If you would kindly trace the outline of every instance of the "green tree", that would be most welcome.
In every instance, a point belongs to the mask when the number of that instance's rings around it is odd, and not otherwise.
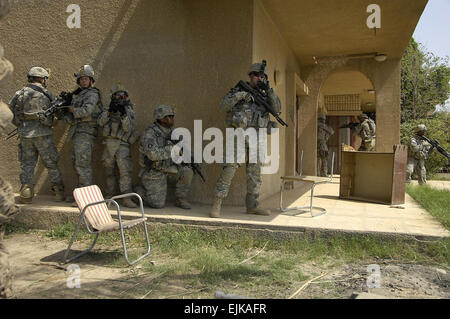
[[[443,107],[450,96],[450,70],[448,57],[441,58],[426,50],[423,46],[412,38],[405,52],[401,62],[401,103],[402,107],[401,118],[402,122],[424,118],[439,105]]]

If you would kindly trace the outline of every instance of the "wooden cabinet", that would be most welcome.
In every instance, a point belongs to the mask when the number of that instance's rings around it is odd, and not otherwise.
[[[340,199],[346,199],[366,201],[394,205],[404,204],[405,200],[405,194],[407,155],[407,146],[401,145],[395,145],[393,153],[362,152],[341,150],[340,194]]]

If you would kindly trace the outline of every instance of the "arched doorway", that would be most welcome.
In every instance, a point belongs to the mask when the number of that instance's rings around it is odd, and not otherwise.
[[[342,143],[353,146],[357,150],[361,142],[360,138],[354,135],[349,128],[342,128],[340,127],[351,122],[357,122],[356,117],[362,113],[366,113],[376,122],[376,93],[373,84],[368,77],[361,72],[351,68],[345,67],[333,71],[322,84],[319,91],[318,106],[318,114],[322,113],[327,115],[327,124],[334,129],[335,134],[331,136],[328,142],[329,153],[335,152],[335,168],[333,173],[339,173],[339,169],[341,160],[340,155],[340,146]],[[327,166],[331,169],[331,162]],[[331,155],[329,160],[331,161]]]

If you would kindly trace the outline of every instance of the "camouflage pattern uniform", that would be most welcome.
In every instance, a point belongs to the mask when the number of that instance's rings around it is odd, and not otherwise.
[[[6,224],[12,221],[13,217],[20,211],[19,207],[14,203],[14,194],[11,186],[0,176],[0,299],[6,298],[11,295],[12,289],[12,271],[8,262],[9,256],[7,251],[2,242],[5,230]]]
[[[83,88],[80,93],[74,97],[71,104],[74,108],[72,113],[66,113],[64,119],[71,125],[68,138],[72,138],[73,143],[72,158],[74,168],[78,176],[78,187],[88,186],[93,184],[92,159],[92,155],[95,137],[97,136],[98,127],[97,120],[103,109],[100,92],[96,87]],[[77,74],[78,78],[83,74]]]
[[[334,129],[329,126],[325,123],[321,121],[321,119],[326,120],[325,116],[320,116],[318,124],[318,141],[317,145],[318,159],[318,166],[319,176],[327,177],[328,171],[328,148],[327,143],[330,137],[334,134]]]
[[[371,119],[365,114],[364,114],[360,117],[363,121],[356,127],[356,135],[360,136],[362,140],[361,145],[358,151],[363,151],[370,152],[375,151],[375,141],[376,127],[375,122]]]
[[[103,127],[102,132],[104,139],[103,143],[105,146],[102,158],[103,164],[105,168],[107,189],[106,192],[108,197],[116,195],[117,183],[117,178],[115,175],[115,169],[116,163],[119,170],[119,188],[121,194],[129,193],[133,192],[132,183],[132,163],[130,151],[130,145],[136,142],[139,136],[138,135],[136,124],[136,115],[132,103],[127,99],[123,109],[126,113],[122,115],[119,111],[115,112],[111,109],[104,109],[98,120],[98,124]],[[112,95],[119,91],[116,86],[112,91]]]
[[[191,167],[187,165],[175,165],[172,160],[171,153],[174,145],[171,141],[171,135],[174,128],[165,128],[155,121],[147,128],[140,141],[140,145],[139,149],[140,153],[139,162],[141,169],[139,176],[145,191],[143,197],[147,205],[153,208],[163,208],[165,204],[167,192],[167,177],[172,173],[177,178],[175,194],[176,200],[176,205],[189,210],[189,205],[178,205],[185,203],[187,198],[194,173]],[[158,116],[158,107],[155,112],[155,118],[159,119],[169,115],[174,115],[173,109],[168,106],[163,106],[159,107],[164,110],[168,108],[172,112],[166,112]],[[173,172],[169,170],[176,168]]]
[[[410,183],[415,170],[418,176],[418,181],[421,185],[427,183],[426,176],[425,160],[428,159],[430,150],[432,146],[427,142],[420,138],[420,135],[416,134],[416,135],[411,137],[408,144],[408,152],[407,175],[407,182]],[[419,125],[416,129],[416,133],[421,129],[425,128],[424,129],[425,132],[427,128],[423,125]]]
[[[33,197],[34,177],[34,172],[39,156],[42,160],[49,173],[49,177],[52,184],[52,190],[59,195],[58,200],[63,200],[63,189],[62,176],[57,164],[59,156],[54,140],[52,127],[54,120],[54,116],[45,117],[41,113],[51,106],[51,100],[55,99],[54,94],[46,90],[42,84],[38,83],[33,83],[16,92],[14,96],[9,103],[9,107],[14,114],[13,124],[17,126],[20,139],[19,148],[19,160],[21,164],[21,168],[20,181],[22,185],[20,200],[24,203],[30,203]],[[37,87],[47,93],[45,94],[40,92],[31,86]],[[29,74],[32,73],[33,67]],[[49,74],[44,70],[46,75]]]
[[[9,262],[9,255],[2,242],[3,240],[3,236],[6,225],[8,223],[12,220],[13,216],[19,212],[19,208],[14,202],[14,197],[12,189],[10,185],[0,177],[0,299],[7,298],[12,294],[12,279],[13,281],[12,271]],[[11,121],[13,116],[7,105],[0,101],[0,135]],[[3,57],[3,49],[0,44],[0,83],[7,78],[8,75],[12,73],[13,67],[11,63]],[[6,0],[0,0],[0,19],[9,12],[9,2]]]
[[[219,109],[227,113],[226,118],[226,127],[247,129],[248,128],[255,128],[258,134],[260,128],[269,128],[272,124],[268,113],[265,108],[254,103],[250,95],[247,92],[240,90],[237,86],[228,92],[219,105]],[[249,139],[245,138],[245,145],[247,161],[246,166],[247,191],[246,200],[246,206],[248,210],[257,208],[259,204],[258,200],[260,189],[262,183],[261,172],[262,159],[258,158],[256,163],[248,163],[249,153]],[[237,163],[226,163],[225,160],[223,170],[216,184],[216,196],[220,199],[226,198],[229,192],[232,180],[237,170],[243,164]],[[271,87],[267,92],[267,102],[272,106],[276,113],[281,112],[281,103],[278,97]],[[253,70],[257,70],[261,68],[261,64],[257,63],[251,66],[249,73]],[[235,142],[235,154],[237,154],[236,150],[237,144]]]

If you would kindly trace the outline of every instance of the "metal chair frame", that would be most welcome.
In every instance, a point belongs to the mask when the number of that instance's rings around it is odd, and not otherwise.
[[[311,190],[310,204],[305,206],[300,206],[288,208],[283,208],[283,191],[285,186],[286,180],[282,178],[280,185],[280,211],[283,212],[298,210],[303,211],[293,215],[294,216],[310,212],[312,218],[320,216],[326,214],[327,210],[324,208],[316,206],[313,206],[314,189],[318,185],[332,182],[333,178],[335,152],[332,153],[332,158],[331,173],[328,179],[324,181],[320,181],[316,182],[312,181],[308,181],[305,176],[305,180],[298,180],[304,182],[313,183]],[[302,177],[303,150],[301,154],[301,160],[300,175],[298,178]],[[313,210],[317,210],[321,212],[317,214],[313,214]],[[304,211],[308,208],[309,210]]]
[[[147,226],[145,220],[143,222],[146,239],[147,249],[146,253],[140,257],[133,261],[129,261],[128,255],[127,248],[124,235],[124,230],[123,226],[121,213],[120,206],[115,199],[127,198],[126,197],[136,196],[139,200],[142,217],[145,218],[142,198],[138,194],[134,193],[126,194],[115,196],[110,199],[106,199],[102,201],[95,202],[87,204],[83,209],[80,217],[71,240],[63,258],[63,263],[67,263],[72,261],[88,253],[92,250],[96,243],[99,236],[102,232],[97,231],[93,229],[89,226],[89,222],[86,220],[85,213],[88,207],[104,203],[108,203],[108,208],[111,203],[115,205],[117,211],[122,243],[124,251],[124,255],[127,262],[130,266],[136,263],[145,257],[149,255],[151,248],[148,235]],[[68,259],[70,249],[74,242],[83,221],[87,229],[88,233],[95,235],[94,239],[90,247],[86,250]],[[139,223],[131,227],[139,225]]]

